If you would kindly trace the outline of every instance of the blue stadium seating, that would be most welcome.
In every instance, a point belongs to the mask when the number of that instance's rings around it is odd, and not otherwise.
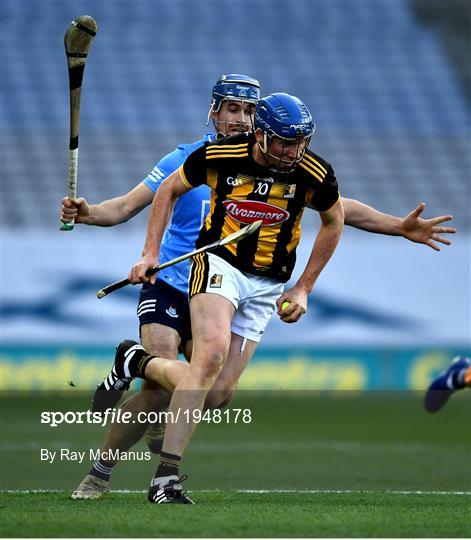
[[[2,0],[2,153],[3,221],[7,227],[57,227],[60,197],[66,194],[68,130],[68,82],[62,39],[69,22],[80,13],[94,15],[100,28],[85,71],[82,104],[79,173],[79,192],[93,202],[124,193],[145,176],[159,158],[179,142],[195,140],[203,134],[211,85],[222,72],[243,72],[260,79],[263,93],[286,91],[297,95],[309,105],[318,126],[311,147],[333,163],[344,196],[355,197],[393,213],[403,214],[423,199],[428,202],[429,213],[454,213],[459,227],[469,229],[469,106],[438,33],[419,24],[406,0],[270,0],[236,1],[124,0],[60,2],[56,1]],[[144,222],[140,218],[124,227],[142,227]]]

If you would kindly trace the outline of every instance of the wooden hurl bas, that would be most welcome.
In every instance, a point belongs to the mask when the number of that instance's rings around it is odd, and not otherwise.
[[[78,142],[79,137],[80,100],[83,75],[88,53],[94,38],[98,30],[97,22],[90,16],[84,15],[73,20],[65,34],[64,38],[64,42],[67,59],[68,67],[70,98],[70,133],[69,156],[68,179],[68,198],[75,198],[77,193]],[[68,222],[61,225],[60,230],[69,231],[74,228],[74,222]]]

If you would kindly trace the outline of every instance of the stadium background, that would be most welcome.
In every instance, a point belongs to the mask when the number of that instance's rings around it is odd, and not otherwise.
[[[62,34],[76,15],[91,14],[100,26],[85,72],[82,103],[78,192],[94,203],[126,192],[146,176],[158,159],[178,144],[198,139],[203,132],[212,84],[221,73],[242,72],[260,79],[263,94],[282,90],[296,95],[308,103],[318,127],[310,147],[333,163],[343,195],[364,201],[392,214],[405,215],[424,199],[428,216],[452,213],[459,231],[450,247],[439,253],[400,239],[347,230],[336,253],[311,296],[308,314],[297,325],[286,325],[273,318],[258,352],[241,383],[244,388],[422,389],[455,353],[470,353],[470,118],[469,9],[466,2],[434,2],[407,0],[243,1],[85,1],[63,2],[4,0],[1,5],[2,35],[2,388],[66,388],[69,380],[82,389],[92,388],[106,371],[118,341],[138,334],[135,312],[138,290],[131,288],[97,302],[94,291],[126,275],[131,264],[140,258],[148,211],[128,223],[109,229],[78,227],[71,234],[58,231],[60,200],[66,193],[68,129],[68,84]],[[307,256],[318,220],[306,214],[298,270]]]

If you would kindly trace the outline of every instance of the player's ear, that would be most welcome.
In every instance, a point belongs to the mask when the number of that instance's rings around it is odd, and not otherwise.
[[[260,128],[256,128],[254,132],[255,133],[256,141],[261,144],[263,144],[264,136],[263,132]]]

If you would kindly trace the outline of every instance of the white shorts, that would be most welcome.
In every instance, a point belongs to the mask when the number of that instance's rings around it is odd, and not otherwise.
[[[242,272],[234,267],[223,259],[211,253],[203,253],[194,258],[190,275],[189,291],[191,297],[199,293],[207,293],[218,294],[228,299],[236,309],[231,326],[231,331],[236,334],[255,342],[259,342],[272,315],[276,308],[276,302],[283,292],[285,284],[273,279]]]

